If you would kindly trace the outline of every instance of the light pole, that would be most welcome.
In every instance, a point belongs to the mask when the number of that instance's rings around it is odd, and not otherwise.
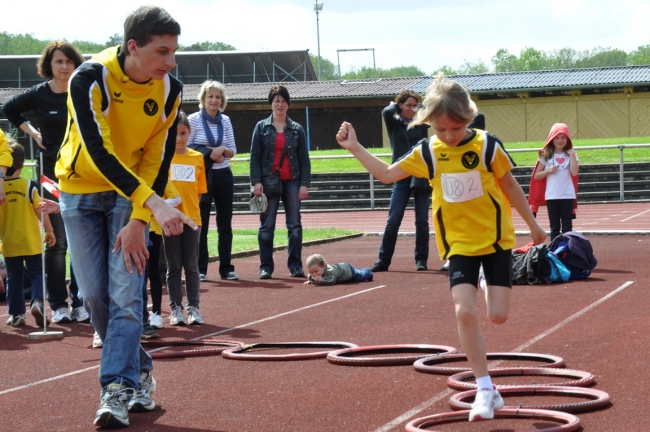
[[[321,74],[320,55],[320,46],[319,25],[319,16],[318,18],[319,11],[321,11],[323,6],[323,2],[320,2],[315,0],[314,7],[315,13],[316,11],[317,23],[317,31],[318,53],[318,59],[317,63],[318,67],[318,79],[320,82],[321,78]]]

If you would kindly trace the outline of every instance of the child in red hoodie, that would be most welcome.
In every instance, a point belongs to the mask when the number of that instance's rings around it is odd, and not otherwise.
[[[573,148],[569,129],[567,125],[562,123],[557,123],[552,126],[546,142],[532,176],[529,197],[529,203],[536,205],[543,205],[545,200],[548,212],[552,239],[562,233],[572,231],[572,223],[574,206],[577,196],[578,157]],[[542,192],[544,200],[541,199]]]

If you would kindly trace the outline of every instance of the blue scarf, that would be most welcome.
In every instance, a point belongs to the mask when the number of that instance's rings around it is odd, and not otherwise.
[[[203,125],[204,130],[209,143],[209,147],[217,147],[221,145],[223,141],[223,134],[222,113],[218,110],[216,117],[211,117],[202,107],[201,112],[201,117]],[[213,124],[217,124],[218,130],[218,139],[216,142],[213,134],[211,130],[208,125],[208,122]]]

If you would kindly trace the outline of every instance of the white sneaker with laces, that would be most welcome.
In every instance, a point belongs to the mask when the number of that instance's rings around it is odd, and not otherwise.
[[[136,387],[135,395],[130,400],[128,409],[129,411],[142,412],[153,410],[156,406],[152,396],[156,389],[156,382],[152,375],[151,371],[141,371],[137,388]]]
[[[494,418],[494,410],[503,408],[504,402],[496,387],[492,389],[482,389],[478,390],[469,415],[469,422],[474,421],[489,420]]]
[[[56,323],[54,324],[60,323],[62,324],[67,323],[71,323],[72,321],[68,312],[68,308],[66,307],[62,307],[52,312],[52,323]]]
[[[75,322],[80,323],[85,323],[90,321],[90,317],[88,313],[83,306],[78,306],[80,307],[73,308],[70,313],[70,319]]]
[[[174,326],[185,325],[186,323],[182,308],[180,306],[176,306],[172,311],[169,318],[170,324],[170,325]]]
[[[128,410],[129,400],[135,395],[135,390],[126,387],[119,383],[113,383],[108,385],[102,396],[99,409],[97,410],[94,425],[98,427],[116,428],[129,426]]]
[[[95,332],[93,336],[93,340],[92,345],[93,348],[99,348],[103,347],[103,342],[97,332]]]
[[[188,306],[187,308],[188,318],[188,323],[189,325],[198,324],[203,324],[204,322],[203,318],[198,308],[192,306]]]
[[[149,320],[150,326],[157,329],[161,329],[164,327],[164,323],[162,318],[160,314],[151,312],[149,316]]]

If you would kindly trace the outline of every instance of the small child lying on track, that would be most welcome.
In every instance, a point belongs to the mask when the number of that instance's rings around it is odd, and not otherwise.
[[[346,282],[364,282],[373,280],[373,274],[369,267],[358,269],[348,263],[328,264],[321,254],[313,254],[307,258],[306,264],[308,271],[308,279],[304,284],[334,285],[334,284]]]

